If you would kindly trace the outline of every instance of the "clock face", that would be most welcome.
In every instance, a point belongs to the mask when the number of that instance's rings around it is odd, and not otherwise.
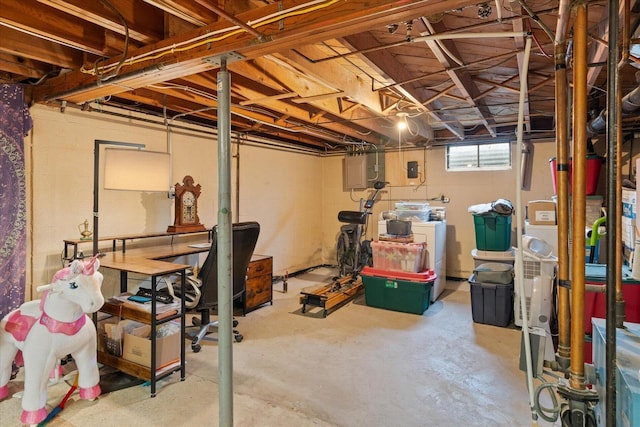
[[[194,194],[190,192],[185,192],[182,197],[182,223],[186,224],[189,223],[195,223],[196,219],[196,215],[195,198]]]
[[[194,206],[195,204],[195,197],[193,193],[189,192],[185,192],[182,199],[183,203],[183,205],[188,206]]]

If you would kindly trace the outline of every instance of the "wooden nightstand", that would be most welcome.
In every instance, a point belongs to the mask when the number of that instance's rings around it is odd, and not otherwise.
[[[248,269],[245,293],[243,301],[243,310],[245,313],[251,311],[268,302],[272,304],[273,302],[272,281],[273,261],[272,257],[263,255],[254,254],[249,265]]]

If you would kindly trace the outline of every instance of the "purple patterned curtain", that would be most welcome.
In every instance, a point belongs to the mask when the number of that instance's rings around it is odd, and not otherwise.
[[[31,119],[27,105],[25,104],[23,86],[0,84],[0,318],[4,317],[9,311],[19,306],[24,300],[26,277],[26,196],[24,150],[24,138],[31,128]]]

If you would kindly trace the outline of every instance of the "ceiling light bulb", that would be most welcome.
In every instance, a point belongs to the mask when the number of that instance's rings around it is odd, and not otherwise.
[[[399,130],[403,130],[407,128],[407,124],[405,120],[402,120],[397,123],[397,126]]]

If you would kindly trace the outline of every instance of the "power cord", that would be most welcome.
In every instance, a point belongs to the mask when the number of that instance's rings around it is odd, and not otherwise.
[[[557,384],[540,379],[544,382],[536,388],[534,396],[534,408],[539,416],[547,422],[554,422],[557,420],[560,413],[560,408],[556,394],[553,389],[557,388]],[[553,407],[549,408],[544,406],[540,403],[540,398],[541,394],[545,389],[549,389],[549,394]]]

